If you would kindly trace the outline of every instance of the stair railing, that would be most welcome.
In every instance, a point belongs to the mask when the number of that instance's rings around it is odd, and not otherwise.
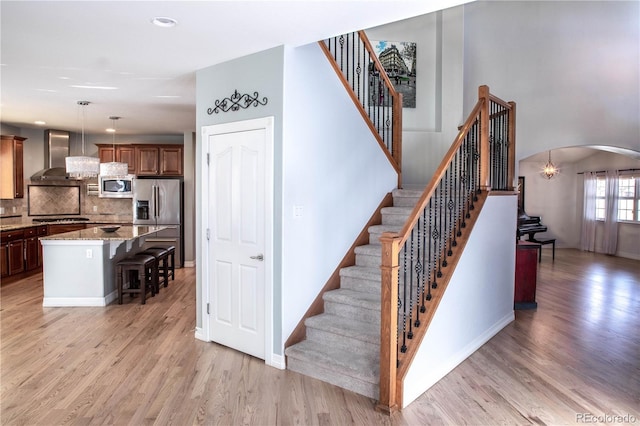
[[[364,31],[360,31],[331,38],[319,43],[322,49],[350,95],[353,101],[392,165],[398,174],[398,187],[402,186],[402,95],[396,91],[387,74],[375,53]]]
[[[449,263],[457,261],[468,236],[464,231],[472,220],[472,210],[479,209],[490,189],[513,190],[515,137],[515,104],[505,102],[490,94],[488,86],[480,86],[479,100],[447,153],[401,231],[397,234],[388,232],[382,235],[382,261],[380,375],[380,397],[377,408],[389,412],[397,410],[402,404],[402,386],[405,376],[445,290],[455,265]]]

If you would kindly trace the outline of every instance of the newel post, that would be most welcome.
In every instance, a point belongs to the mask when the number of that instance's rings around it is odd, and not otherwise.
[[[381,317],[380,366],[380,379],[379,400],[376,408],[380,411],[389,413],[399,410],[396,389],[397,363],[398,297],[398,266],[400,237],[396,233],[386,232],[381,235],[382,253],[381,276],[382,281],[381,296]]]
[[[509,127],[509,132],[508,136],[509,144],[508,172],[507,177],[507,181],[511,187],[507,189],[513,190],[515,182],[515,167],[516,135],[516,103],[512,101],[508,102],[510,106],[509,121],[508,125]]]
[[[479,184],[481,189],[484,191],[490,190],[490,151],[489,140],[490,134],[489,130],[490,122],[490,95],[489,86],[483,85],[479,87],[478,96],[482,103],[480,114],[480,180]]]

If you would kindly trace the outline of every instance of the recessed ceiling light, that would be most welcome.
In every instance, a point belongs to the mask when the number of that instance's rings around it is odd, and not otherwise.
[[[68,87],[85,89],[89,89],[108,90],[114,90],[118,89],[118,87],[106,86],[101,86],[83,85],[72,85]]]
[[[44,125],[47,123],[44,121],[38,120],[34,122],[34,124],[39,125]]]
[[[152,23],[157,26],[166,28],[173,27],[177,25],[177,20],[167,17],[155,17],[151,19]]]
[[[155,98],[159,98],[170,99],[179,98],[182,96],[176,95],[156,95]]]

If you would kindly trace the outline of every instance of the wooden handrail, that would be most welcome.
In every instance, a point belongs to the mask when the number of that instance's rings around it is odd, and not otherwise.
[[[424,336],[464,247],[474,223],[491,187],[490,152],[490,131],[498,132],[494,137],[507,140],[508,160],[501,154],[500,167],[506,166],[509,185],[513,183],[515,164],[515,102],[505,102],[490,94],[488,86],[480,86],[478,101],[446,154],[400,232],[383,234],[380,240],[382,245],[381,288],[380,395],[377,407],[379,411],[392,412],[402,405],[402,388],[405,376]],[[474,140],[475,148],[479,150],[478,175],[474,175],[475,184],[463,192],[463,197],[469,189],[474,190],[475,214],[462,218],[449,212],[449,229],[445,217],[445,234],[450,231],[452,235],[444,235],[445,242],[436,246],[447,254],[438,252],[437,259],[445,259],[442,266],[450,266],[441,272],[439,265],[437,273],[440,281],[433,294],[429,288],[429,308],[426,314],[419,314],[417,308],[403,313],[403,324],[413,324],[419,317],[420,323],[409,329],[409,340],[403,340],[403,347],[400,351],[397,337],[399,332],[398,313],[399,257],[402,249],[404,254],[404,285],[417,278],[416,288],[422,291],[431,286],[430,273],[436,274],[434,263],[427,274],[407,275],[407,262],[409,237],[412,261],[416,228],[419,236],[425,234],[425,215],[429,211],[429,224],[432,218],[430,209],[434,198],[438,209],[432,214],[439,215],[443,210],[446,217],[448,212],[442,209],[443,201],[453,202],[452,194],[442,196],[442,182],[450,182],[456,168],[453,164],[462,165],[459,159],[477,155],[477,151],[469,152],[468,140]],[[504,114],[508,114],[508,136],[500,133],[504,127]],[[496,108],[492,103],[500,105],[505,110],[490,115]],[[460,223],[466,234],[452,231]],[[477,168],[470,169],[458,166],[468,174],[477,172]],[[419,264],[417,270],[424,271],[426,264]],[[500,179],[504,177],[504,168],[500,168]],[[491,120],[499,120],[495,126],[491,127]],[[412,308],[419,303],[411,298]],[[407,331],[403,326],[402,333],[405,337]],[[451,239],[456,243],[446,246]],[[452,246],[457,248],[452,254]]]

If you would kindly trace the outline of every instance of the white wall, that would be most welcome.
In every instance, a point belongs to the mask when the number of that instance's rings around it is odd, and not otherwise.
[[[285,50],[285,85],[283,148],[283,172],[282,293],[283,319],[282,330],[283,340],[287,339],[386,194],[397,186],[397,175],[356,108],[318,45],[314,44]],[[298,218],[293,216],[294,205],[303,207],[303,216]]]
[[[457,135],[457,128],[466,118],[463,108],[463,49],[464,20],[462,7],[457,7],[366,30],[369,40],[412,41],[417,43],[416,108],[403,108],[403,183],[408,186],[423,186],[430,181],[432,175]]]
[[[284,343],[385,195],[396,186],[397,176],[317,44],[295,48],[280,47],[201,70],[197,77],[197,127],[264,116],[275,116],[274,146],[274,315],[273,348],[275,356],[284,354]],[[206,110],[215,100],[230,95],[236,88],[242,93],[256,91],[269,99],[267,106],[220,114],[206,115]],[[202,306],[203,264],[206,260],[197,251],[197,306]],[[205,187],[198,191],[197,209],[206,198]],[[197,150],[201,159],[206,155],[198,133]],[[196,181],[202,182],[204,166],[198,163]],[[302,207],[302,217],[293,217],[294,206]],[[201,235],[202,220],[197,218],[196,235]],[[197,316],[198,328],[206,320],[201,312]]]
[[[496,95],[517,102],[517,139],[516,160],[526,158],[533,154],[561,147],[592,145],[611,145],[640,151],[640,78],[640,1],[480,1],[465,5],[465,58],[465,106],[474,105],[476,98],[475,91],[478,85],[487,84]]]
[[[514,299],[515,247],[513,231],[516,225],[517,197],[512,195],[489,196],[474,227],[461,258],[436,313],[404,381],[403,407],[408,405],[475,351],[514,319],[513,303]]]
[[[548,180],[541,176],[542,162],[538,162],[526,160],[520,161],[519,170],[519,175],[525,177],[525,211],[531,215],[541,216],[543,224],[548,227],[547,235],[555,237],[557,247],[566,248],[580,248],[583,207],[583,196],[584,190],[583,175],[578,173],[585,171],[596,171],[630,169],[640,169],[640,161],[624,155],[594,150],[594,154],[577,162],[559,164],[562,172],[552,179]],[[619,223],[617,256],[635,259],[640,259],[640,225],[631,223]],[[596,235],[596,248],[601,251],[603,238],[602,224],[598,224]],[[551,246],[543,246],[544,249],[551,249]]]

